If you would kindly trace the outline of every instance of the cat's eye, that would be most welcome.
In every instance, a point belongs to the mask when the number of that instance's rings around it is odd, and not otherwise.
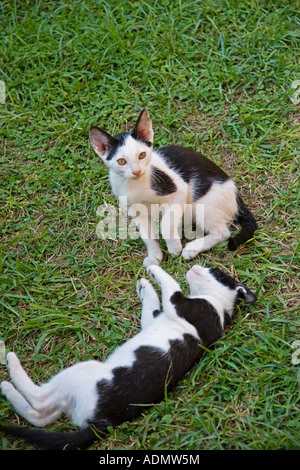
[[[125,165],[126,164],[126,160],[123,158],[119,158],[117,161],[119,165]]]
[[[141,152],[139,155],[139,159],[144,159],[146,156],[146,152]]]

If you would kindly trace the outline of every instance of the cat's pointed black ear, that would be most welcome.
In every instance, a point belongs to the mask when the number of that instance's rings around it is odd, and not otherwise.
[[[134,128],[132,132],[133,137],[135,137],[135,138],[151,144],[153,143],[153,132],[152,123],[148,112],[146,108],[144,108],[140,115]]]
[[[243,298],[246,303],[254,303],[257,299],[257,298],[254,293],[251,292],[247,286],[241,283],[238,283],[236,289],[240,297]]]
[[[109,134],[105,131],[97,127],[93,126],[90,129],[90,140],[96,153],[102,158],[110,151],[114,144],[115,139]]]

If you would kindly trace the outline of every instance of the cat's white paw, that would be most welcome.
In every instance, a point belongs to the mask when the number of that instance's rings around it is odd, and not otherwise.
[[[147,268],[147,272],[152,279],[157,282],[158,282],[158,277],[162,270],[163,269],[159,266],[155,265],[151,265]]]
[[[185,260],[189,260],[194,258],[198,255],[199,251],[200,250],[192,250],[188,249],[185,247],[182,251],[181,255],[182,255]]]
[[[145,257],[147,258],[144,258],[143,264],[145,268],[147,268],[152,265],[159,265],[161,260],[156,258],[149,257]]]
[[[136,288],[137,294],[141,300],[143,300],[145,293],[145,291],[150,284],[148,280],[144,278],[141,278],[137,280],[136,284]]]
[[[15,369],[21,366],[20,362],[16,354],[12,352],[8,352],[6,358],[6,362],[9,369],[10,370]]]
[[[10,393],[14,387],[13,386],[10,382],[6,381],[2,381],[4,382],[1,382],[0,387],[1,393],[7,397]]]
[[[182,245],[180,241],[180,240],[171,240],[167,241],[167,245],[168,251],[169,253],[175,255],[175,256],[179,256],[182,250]]]

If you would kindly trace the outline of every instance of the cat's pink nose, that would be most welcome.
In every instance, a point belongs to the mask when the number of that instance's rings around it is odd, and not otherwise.
[[[141,171],[141,169],[134,169],[136,170],[132,171],[133,175],[138,176],[140,175]]]

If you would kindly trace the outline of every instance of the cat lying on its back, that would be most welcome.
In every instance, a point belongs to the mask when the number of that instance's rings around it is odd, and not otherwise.
[[[130,132],[121,133],[114,137],[98,127],[91,127],[90,138],[96,152],[108,166],[113,193],[120,199],[126,198],[128,211],[139,228],[141,237],[147,245],[148,254],[144,261],[144,265],[159,264],[163,257],[160,247],[156,239],[151,208],[154,204],[159,204],[162,212],[161,227],[161,234],[166,241],[169,252],[176,255],[181,254],[187,260],[194,258],[198,253],[208,250],[229,237],[228,248],[233,250],[251,238],[257,227],[255,219],[243,202],[232,179],[214,163],[192,149],[173,145],[152,151],[153,137],[152,124],[148,113],[145,108],[140,115],[134,129]],[[180,232],[183,216],[194,219],[200,204],[203,208],[203,218],[196,220],[205,235],[190,242],[182,249]],[[236,236],[230,237],[229,226],[235,218],[241,225],[241,230]],[[145,208],[136,218],[136,204]]]
[[[220,338],[225,327],[232,317],[235,304],[241,299],[251,304],[257,298],[245,285],[238,282],[217,268],[210,269],[195,265],[187,272],[186,276],[190,289],[190,297],[185,296],[181,291],[179,284],[158,265],[148,267],[148,273],[160,286],[162,293],[162,312],[158,295],[148,280],[141,278],[137,283],[137,292],[142,302],[141,331],[114,351],[104,362],[93,360],[78,363],[58,373],[50,381],[39,386],[34,384],[23,369],[15,353],[8,353],[7,362],[12,382],[1,382],[1,391],[12,404],[17,412],[34,425],[44,426],[57,420],[62,412],[70,416],[74,423],[81,426],[81,430],[68,433],[60,432],[50,432],[0,424],[0,432],[8,433],[23,438],[37,446],[49,449],[68,449],[85,448],[91,444],[97,435],[107,432],[108,426],[115,426],[140,414],[144,406],[162,400],[166,391],[171,389],[200,358],[205,349]]]

